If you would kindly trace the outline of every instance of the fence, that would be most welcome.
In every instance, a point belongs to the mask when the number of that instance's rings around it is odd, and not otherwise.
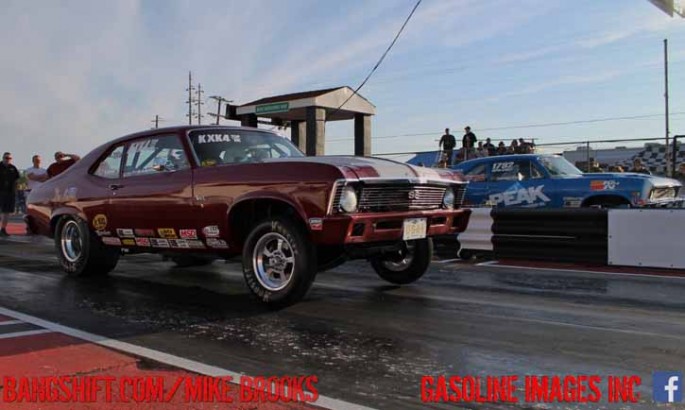
[[[685,144],[681,144],[685,139],[685,135],[676,135],[669,142],[669,149],[666,150],[663,138],[618,139],[575,141],[547,143],[535,143],[535,153],[560,154],[584,171],[589,172],[593,170],[593,162],[597,162],[603,171],[618,171],[619,165],[625,172],[632,168],[634,159],[640,159],[651,172],[658,175],[670,175],[678,169],[678,165],[685,162]],[[424,166],[435,167],[440,157],[440,151],[421,151],[419,152],[402,152],[374,154],[374,156],[384,157],[417,165],[421,162]],[[500,140],[491,142],[497,147]],[[670,173],[666,172],[670,165]]]

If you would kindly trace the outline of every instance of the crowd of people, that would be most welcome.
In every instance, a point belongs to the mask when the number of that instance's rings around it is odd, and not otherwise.
[[[521,138],[512,140],[508,146],[501,140],[496,147],[493,143],[490,138],[486,138],[485,142],[479,141],[469,126],[465,126],[461,147],[455,152],[457,144],[456,138],[450,133],[450,129],[446,128],[444,133],[439,141],[439,147],[441,150],[441,157],[436,165],[441,168],[447,168],[454,164],[471,159],[490,156],[514,154],[523,154],[534,153],[535,147],[533,140],[529,142]]]
[[[74,154],[66,154],[59,151],[54,154],[55,161],[46,169],[42,167],[42,159],[40,155],[33,155],[32,160],[32,165],[21,173],[13,163],[13,155],[9,152],[5,152],[0,163],[0,238],[9,236],[7,229],[10,215],[18,211],[22,213],[26,211],[26,199],[31,190],[38,188],[42,183],[60,174],[78,161],[80,157]]]

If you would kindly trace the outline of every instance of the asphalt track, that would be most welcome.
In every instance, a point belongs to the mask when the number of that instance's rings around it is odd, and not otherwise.
[[[57,266],[51,243],[43,238],[14,237],[8,240],[0,239],[0,307],[120,341],[240,373],[252,375],[318,375],[320,394],[350,403],[382,409],[457,408],[622,408],[649,409],[657,407],[652,401],[652,371],[685,369],[685,277],[625,274],[622,270],[604,273],[507,266],[482,266],[437,260],[422,280],[406,287],[391,286],[378,278],[365,262],[352,262],[320,275],[305,301],[281,311],[268,311],[253,300],[246,291],[238,263],[218,261],[207,267],[181,269],[155,255],[125,256],[109,278],[98,280],[77,280],[65,277]],[[422,375],[560,375],[564,374],[639,375],[642,379],[640,403],[613,406],[603,402],[598,405],[553,404],[508,406],[495,404],[427,404],[420,401],[420,381]]]

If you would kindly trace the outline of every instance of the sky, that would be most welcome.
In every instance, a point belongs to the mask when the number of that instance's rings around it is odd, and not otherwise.
[[[415,0],[242,0],[1,0],[0,11],[0,150],[13,152],[17,166],[28,167],[33,153],[42,154],[46,163],[57,149],[82,155],[113,138],[152,127],[155,114],[163,118],[162,126],[186,124],[188,71],[205,91],[203,111],[216,111],[216,103],[207,97],[217,94],[241,104],[267,96],[346,85],[355,88],[379,59],[415,4]],[[378,108],[372,124],[373,154],[432,150],[446,126],[458,137],[469,124],[480,139],[534,138],[537,143],[664,136],[663,38],[669,39],[671,134],[685,134],[685,19],[670,17],[645,0],[423,0],[400,39],[360,93]],[[326,154],[353,154],[353,122],[328,123]],[[646,118],[527,128],[517,126],[651,115]]]

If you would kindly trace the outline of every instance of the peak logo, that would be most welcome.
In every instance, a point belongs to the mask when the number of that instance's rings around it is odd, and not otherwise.
[[[524,204],[529,205],[536,204],[542,204],[552,201],[543,191],[544,185],[539,185],[539,186],[506,191],[498,194],[493,194],[489,196],[489,202],[495,205],[503,204],[507,206],[519,205]]]
[[[678,403],[682,402],[683,394],[683,377],[681,372],[672,372],[658,371],[653,373],[653,398],[655,402],[668,403]]]

